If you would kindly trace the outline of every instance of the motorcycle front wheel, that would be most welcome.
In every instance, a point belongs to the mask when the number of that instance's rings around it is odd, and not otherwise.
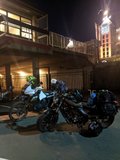
[[[58,113],[52,114],[53,113],[49,113],[47,114],[46,113],[42,114],[38,119],[37,122],[37,126],[38,130],[42,132],[53,131],[58,120]]]
[[[9,117],[11,121],[16,122],[21,120],[25,118],[28,112],[28,111],[24,103],[22,102],[15,102],[11,108],[10,109],[9,113]]]
[[[101,120],[101,125],[103,129],[108,128],[113,122],[115,118],[114,116],[107,116],[102,119]]]

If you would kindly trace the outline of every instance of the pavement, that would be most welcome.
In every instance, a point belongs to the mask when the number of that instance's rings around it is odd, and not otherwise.
[[[36,123],[38,116],[38,114],[31,112],[29,112],[28,116],[23,120],[13,125],[9,120],[8,113],[10,105],[6,104],[3,107],[3,103],[0,107],[0,143],[1,141],[0,148],[0,160],[102,160],[100,159],[107,160],[120,160],[120,113],[118,112],[112,125],[108,128],[103,130],[99,136],[95,137],[87,137],[81,136],[78,132],[78,128],[74,125],[66,124],[62,116],[59,117],[59,121],[56,127],[54,132],[50,132],[42,133],[37,130]]]

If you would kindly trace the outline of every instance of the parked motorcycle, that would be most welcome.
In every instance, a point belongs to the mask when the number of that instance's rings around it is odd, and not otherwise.
[[[8,90],[4,91],[1,90],[0,93],[0,102],[4,103],[2,102],[8,102],[12,100],[13,98],[13,87],[11,85]]]
[[[102,124],[103,128],[106,128],[110,126],[114,120],[115,116],[118,111],[119,107],[119,104],[117,100],[115,95],[110,91],[106,90],[100,90],[99,92],[95,93],[94,92],[95,96],[93,99],[92,96],[93,92],[89,98],[87,104],[83,103],[83,106],[87,113],[92,117],[96,116],[100,118],[101,120],[102,118]]]
[[[54,130],[55,126],[57,123],[59,116],[59,112],[60,112],[66,121],[68,123],[72,124],[76,124],[79,129],[79,133],[82,135],[87,134],[85,133],[90,134],[93,136],[97,136],[101,133],[104,128],[106,128],[112,124],[114,120],[114,118],[118,110],[118,105],[114,98],[113,99],[113,95],[108,92],[110,91],[105,91],[103,92],[100,91],[98,96],[97,97],[96,102],[97,100],[96,104],[93,104],[91,108],[91,105],[90,107],[88,102],[81,102],[77,103],[74,101],[75,97],[75,95],[73,99],[70,99],[71,96],[68,94],[60,94],[59,92],[54,96],[52,105],[38,118],[37,123],[37,128],[42,132],[44,132]],[[108,98],[109,97],[105,102],[105,94],[108,94]]]
[[[14,122],[19,121],[23,119],[27,116],[28,111],[38,112],[39,113],[48,107],[52,102],[53,96],[54,96],[54,92],[43,92],[41,87],[37,87],[34,89],[33,90],[29,84],[27,87],[22,90],[21,94],[16,97],[15,96],[14,102],[11,108],[10,107],[9,116],[10,120]]]
[[[65,82],[54,79],[52,79],[51,82],[51,88],[53,88],[56,92],[55,97],[54,95],[53,101],[50,107],[38,118],[37,123],[37,128],[42,132],[44,132],[54,130],[55,126],[57,123],[59,116],[59,112],[61,112],[61,113],[65,119],[67,123],[78,124],[80,124],[84,123],[88,121],[88,115],[86,114],[81,106],[82,97],[83,99],[81,92],[77,90],[71,91],[69,92],[67,87],[66,86]],[[70,104],[68,103],[71,102],[75,104],[75,106]],[[76,108],[76,104],[78,105]],[[79,126],[81,125],[77,125]]]

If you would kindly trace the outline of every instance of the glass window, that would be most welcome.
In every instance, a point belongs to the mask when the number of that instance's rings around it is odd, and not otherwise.
[[[23,22],[23,23],[31,25],[31,20],[21,17],[21,22]]]
[[[20,20],[20,16],[10,13],[8,13],[8,17],[13,19],[21,21]]]
[[[0,31],[2,32],[6,32],[6,22],[5,21],[1,21],[0,24]],[[0,14],[5,15],[7,15],[7,12],[4,10],[0,9]]]
[[[32,39],[32,35],[28,33],[23,32],[22,31],[21,36],[28,39]]]
[[[16,35],[20,35],[20,29],[9,26],[9,33],[12,34]]]
[[[5,29],[5,25],[4,24],[0,24],[0,30],[1,32],[5,32],[6,30]]]
[[[7,30],[7,23],[4,21],[3,20],[0,24],[0,31],[2,32],[6,32]]]
[[[105,52],[103,52],[103,57],[105,57]]]
[[[22,29],[21,36],[25,38],[32,39],[32,33],[31,29],[24,27],[23,28],[22,26],[21,31]],[[26,24],[31,25],[31,20],[27,19],[28,18],[21,17],[21,22],[25,23]]]
[[[108,34],[106,34],[106,38],[108,38]]]
[[[23,33],[24,32],[31,33],[31,29],[30,29],[23,27],[22,28]]]
[[[1,9],[0,8],[0,13],[4,15],[7,15],[6,11]]]
[[[109,52],[107,52],[107,57],[109,57]]]
[[[20,35],[20,26],[10,23],[8,23],[8,32],[11,33],[9,34]]]

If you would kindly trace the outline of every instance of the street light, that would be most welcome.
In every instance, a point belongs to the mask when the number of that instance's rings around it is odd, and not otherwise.
[[[104,16],[108,16],[108,10],[105,10],[103,14]]]
[[[73,40],[69,39],[69,43],[67,44],[66,49],[71,48],[75,47],[74,46]]]

